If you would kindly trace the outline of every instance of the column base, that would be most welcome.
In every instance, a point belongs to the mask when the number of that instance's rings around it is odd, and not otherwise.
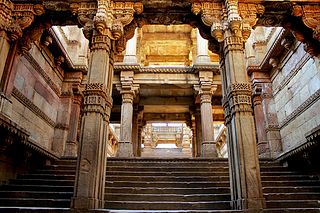
[[[78,213],[84,212],[88,212],[88,210],[95,209],[105,208],[104,207],[104,200],[101,200],[96,198],[78,197],[72,197],[71,202],[71,209],[73,209],[72,213],[73,212],[80,212]]]
[[[219,156],[217,154],[216,145],[214,141],[204,141],[206,142],[202,142],[201,155],[201,157],[208,157],[213,158],[211,157],[215,157]]]
[[[0,113],[10,118],[12,115],[12,101],[2,93],[0,93]]]
[[[119,141],[118,146],[118,151],[116,156],[119,157],[133,157],[133,150],[132,143],[130,142]]]
[[[254,198],[250,199],[240,199],[232,201],[231,202],[231,208],[235,210],[247,210],[244,212],[250,212],[254,213],[258,212],[262,212],[262,211],[265,207],[265,199],[263,198]]]

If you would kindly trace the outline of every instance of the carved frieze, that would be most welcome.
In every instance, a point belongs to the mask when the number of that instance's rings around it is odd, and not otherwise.
[[[225,104],[224,102],[225,111],[227,110],[229,115],[230,112],[232,116],[234,113],[243,112],[252,112],[252,96],[251,98],[252,93],[251,84],[249,83],[233,83],[227,90],[227,99],[224,100]]]
[[[7,0],[1,0],[0,3],[0,30],[7,30],[10,24],[11,20],[12,13],[14,6],[14,5],[11,1]]]
[[[101,83],[88,83],[84,92],[84,111],[85,113],[90,112],[101,113],[99,114],[105,115],[112,106],[112,98],[105,85]]]

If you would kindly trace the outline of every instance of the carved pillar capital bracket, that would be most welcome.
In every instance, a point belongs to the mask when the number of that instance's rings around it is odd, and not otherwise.
[[[44,13],[44,9],[43,5],[37,4],[25,4],[19,3],[15,4],[13,3],[9,0],[2,0],[0,3],[0,31],[6,31],[8,36],[9,40],[14,41],[22,37],[23,31],[25,29],[31,25],[34,20],[35,16],[39,16],[43,14]]]
[[[104,84],[100,83],[90,83],[86,85],[86,88],[84,92],[84,113],[99,113],[105,116],[109,117],[111,115],[107,115],[108,112],[107,108],[111,109],[112,105],[112,98],[109,93]]]
[[[292,9],[292,15],[298,17],[302,17],[302,20],[305,25],[313,30],[313,38],[319,40],[320,40],[320,5],[318,4],[313,4],[303,5],[293,4]]]
[[[223,6],[221,2],[194,2],[192,5],[192,12],[196,15],[200,14],[201,15],[201,19],[202,21],[206,26],[211,27],[211,34],[218,42],[222,42],[223,40],[223,29],[222,24]]]
[[[122,71],[120,74],[120,84],[116,86],[118,90],[122,95],[122,103],[130,103],[132,104],[135,97],[138,93],[139,89],[139,85],[134,84],[134,72],[132,71]]]
[[[9,29],[12,17],[12,12],[14,8],[14,4],[9,0],[4,0],[0,1],[0,31],[7,31]]]
[[[230,29],[233,35],[240,37],[245,41],[249,38],[251,31],[252,27],[256,25],[258,19],[264,12],[264,7],[260,4],[244,3],[240,3],[236,0],[227,0],[225,6],[223,3],[215,2],[193,2],[191,11],[196,15],[200,14],[203,23],[207,26],[211,27],[211,34],[218,42],[222,42],[224,39],[224,34],[226,30]]]
[[[143,11],[143,4],[140,2],[115,2],[108,0],[98,0],[97,3],[89,3],[85,2],[77,3],[72,3],[70,6],[73,14],[78,16],[79,23],[85,28],[83,30],[86,37],[89,39],[92,34],[94,28],[98,35],[104,35],[108,37],[113,40],[119,40],[124,34],[124,26],[130,24],[133,19],[134,14],[141,14]]]
[[[70,5],[71,11],[73,15],[77,15],[78,20],[79,24],[83,27],[83,32],[85,37],[90,41],[93,33],[94,24],[93,26],[93,19],[95,15],[97,12],[97,3],[95,2],[80,2],[78,3],[71,3]]]

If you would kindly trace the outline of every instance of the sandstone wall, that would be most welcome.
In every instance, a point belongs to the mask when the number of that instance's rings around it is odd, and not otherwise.
[[[282,143],[284,152],[287,152],[300,145],[306,141],[305,136],[307,132],[320,125],[320,68],[319,59],[311,57],[303,48],[303,44],[297,43],[292,51],[283,59],[278,67],[278,69],[272,76],[272,82],[275,105],[279,123]]]
[[[62,85],[63,73],[58,71],[55,67],[53,58],[35,45],[34,44],[29,53],[16,59],[13,69],[17,70],[16,76],[14,81],[14,85],[12,101],[13,102],[12,111],[12,120],[30,132],[30,138],[42,147],[50,151],[52,146],[58,110],[60,102],[59,95]]]

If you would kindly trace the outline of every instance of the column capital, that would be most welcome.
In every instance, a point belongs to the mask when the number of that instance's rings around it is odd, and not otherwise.
[[[73,14],[78,16],[78,20],[80,24],[84,27],[83,29],[85,37],[90,40],[91,36],[95,34],[109,37],[109,39],[114,40],[119,40],[124,39],[124,27],[129,24],[130,24],[134,17],[134,14],[141,14],[143,11],[143,4],[140,2],[135,2],[127,1],[117,2],[106,0],[98,0],[97,2],[87,3],[89,2],[71,3],[70,7]]]
[[[200,14],[203,23],[207,26],[211,27],[211,35],[219,42],[223,42],[225,39],[225,32],[230,31],[232,36],[241,37],[244,43],[249,37],[251,32],[252,27],[255,26],[259,16],[261,16],[264,12],[264,8],[261,4],[255,3],[243,3],[236,0],[227,0],[224,2],[197,1],[192,3],[192,12],[196,15]]]

